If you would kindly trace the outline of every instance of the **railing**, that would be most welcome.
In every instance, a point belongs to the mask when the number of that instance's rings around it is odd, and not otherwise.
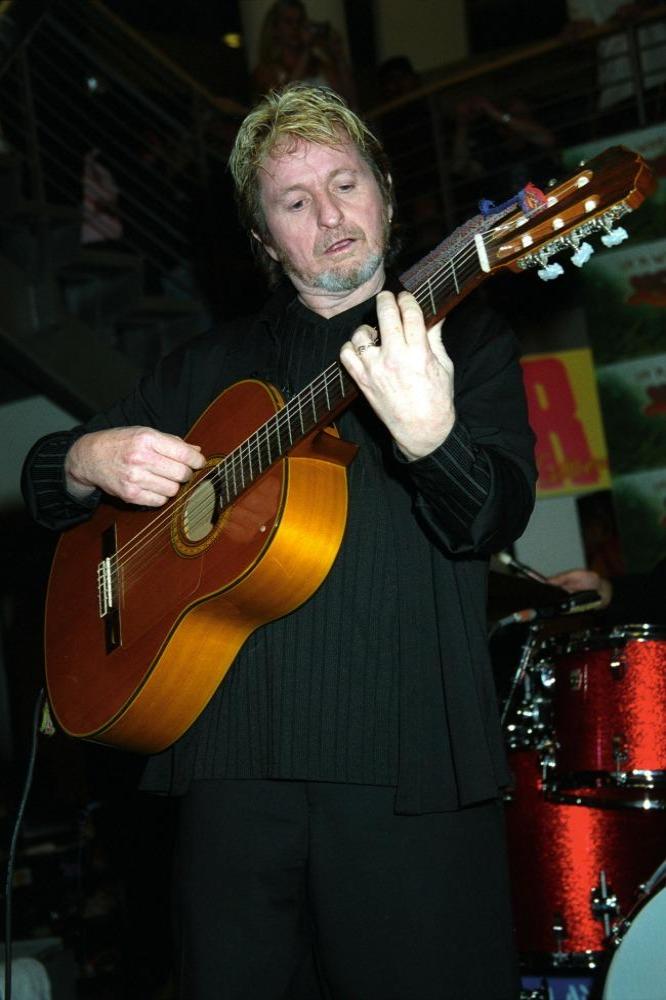
[[[610,146],[616,134],[664,121],[666,117],[666,4],[635,21],[550,39],[537,44],[455,68],[366,113],[368,121],[382,136],[390,154],[397,190],[400,216],[410,239],[432,245],[432,233],[445,233],[476,213],[479,198],[502,202],[529,180],[543,187],[558,174],[561,152],[571,146],[608,137]],[[622,89],[611,92],[605,78],[615,76],[614,86]]]
[[[23,157],[27,166],[24,182],[25,196],[35,201],[83,206],[83,177],[87,154],[99,150],[96,160],[106,172],[94,174],[85,209],[90,239],[116,239],[122,227],[122,247],[138,253],[157,274],[168,272],[178,281],[193,256],[192,237],[202,200],[224,171],[229,147],[245,108],[228,99],[217,99],[96,0],[54,0],[25,44],[5,68],[0,89],[0,119],[6,141]]]

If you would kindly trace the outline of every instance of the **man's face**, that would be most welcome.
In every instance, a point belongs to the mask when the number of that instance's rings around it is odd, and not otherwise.
[[[370,283],[380,272],[383,278],[383,260],[388,240],[390,214],[374,175],[351,142],[332,147],[300,140],[290,151],[276,151],[264,161],[259,177],[261,200],[268,232],[264,245],[270,256],[281,263],[297,290],[307,299],[314,293],[348,293]]]

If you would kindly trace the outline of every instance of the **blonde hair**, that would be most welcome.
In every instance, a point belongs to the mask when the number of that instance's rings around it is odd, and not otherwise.
[[[293,82],[281,90],[271,91],[246,117],[239,128],[229,160],[241,222],[251,232],[255,232],[264,240],[268,234],[260,198],[259,169],[267,157],[278,148],[288,151],[300,140],[335,147],[348,141],[352,143],[374,174],[387,207],[392,203],[392,188],[387,160],[380,142],[337,93],[328,88]]]

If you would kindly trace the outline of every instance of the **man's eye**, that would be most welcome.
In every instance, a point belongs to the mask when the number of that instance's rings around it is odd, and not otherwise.
[[[304,203],[304,199],[300,199],[296,201],[289,204],[289,210],[298,210],[303,207]]]
[[[349,183],[339,184],[339,190],[343,193],[354,189],[355,186],[353,182],[347,182]]]

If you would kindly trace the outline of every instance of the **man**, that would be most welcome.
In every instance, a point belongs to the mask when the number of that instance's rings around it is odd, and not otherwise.
[[[477,306],[459,307],[446,323],[427,331],[414,296],[383,291],[392,212],[390,177],[378,142],[333,92],[298,84],[262,100],[241,125],[230,162],[242,217],[269,268],[287,276],[260,314],[195,341],[160,364],[128,400],[69,435],[54,435],[37,444],[26,463],[27,500],[39,521],[59,528],[84,516],[102,491],[135,504],[161,506],[205,461],[198,447],[181,439],[201,411],[226,386],[251,373],[290,391],[305,385],[339,355],[362,394],[338,421],[341,434],[361,447],[348,472],[349,504],[345,538],[331,571],[314,595],[294,613],[260,628],[249,638],[211,702],[180,741],[146,765],[145,788],[182,795],[177,888],[182,998],[288,998],[313,942],[324,989],[337,1000],[510,999],[517,991],[499,790],[508,779],[486,644],[485,591],[488,553],[503,548],[522,532],[533,504],[535,470],[515,342],[502,323]]]

